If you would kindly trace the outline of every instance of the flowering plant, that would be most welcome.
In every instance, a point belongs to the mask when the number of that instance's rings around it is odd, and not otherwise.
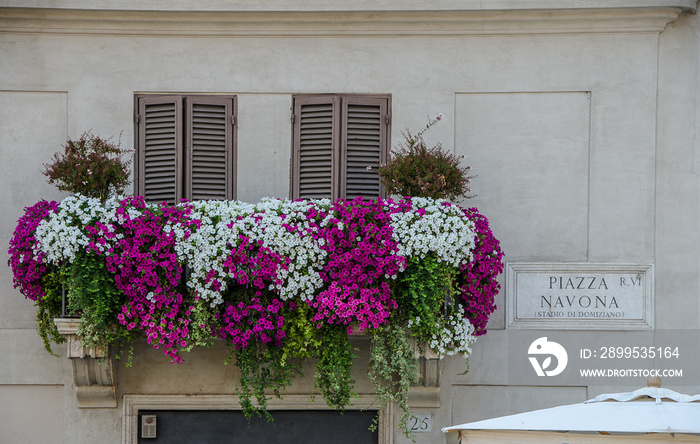
[[[502,253],[483,216],[475,209],[463,209],[446,201],[427,198],[295,201],[267,199],[257,204],[211,201],[153,205],[139,197],[105,200],[76,195],[57,203],[43,201],[26,209],[11,240],[9,254],[16,289],[38,304],[43,319],[60,314],[56,307],[57,287],[66,286],[70,306],[81,314],[81,332],[90,345],[112,345],[144,333],[147,341],[178,363],[194,345],[210,345],[215,337],[228,342],[240,371],[240,394],[246,415],[256,412],[252,397],[264,412],[269,388],[278,396],[298,369],[291,358],[319,357],[315,384],[330,406],[342,410],[350,402],[353,382],[349,375],[353,357],[347,334],[368,330],[375,350],[369,369],[382,401],[398,401],[407,413],[407,391],[415,377],[415,360],[406,341],[410,334],[427,343],[428,348],[442,355],[461,353],[467,356],[477,335],[484,334],[486,321],[495,308],[493,299],[499,288],[496,278],[503,268]],[[46,342],[55,335],[47,329],[43,335]]]
[[[460,160],[464,156],[456,156],[443,150],[440,143],[432,147],[428,147],[423,138],[424,133],[442,119],[442,114],[438,114],[420,131],[413,135],[408,128],[403,133],[404,141],[400,142],[396,151],[392,151],[392,159],[388,164],[380,166],[378,172],[381,181],[386,190],[391,194],[402,196],[427,197],[438,199],[445,199],[468,198],[470,191],[469,184],[472,177],[468,176],[470,166],[460,167]]]
[[[122,149],[119,144],[92,134],[90,131],[84,133],[76,140],[68,140],[64,146],[64,154],[55,153],[51,164],[46,164],[44,173],[48,178],[48,182],[55,185],[59,190],[74,193],[81,193],[87,196],[97,198],[104,202],[110,194],[121,193],[129,182],[129,160],[124,161],[120,158],[129,151]]]
[[[48,352],[52,354],[51,341],[58,343],[64,342],[64,338],[60,335],[52,319],[61,313],[61,300],[60,277],[57,270],[47,266],[44,260],[46,253],[36,248],[38,242],[36,238],[37,227],[51,214],[57,211],[58,203],[54,201],[49,202],[42,200],[31,206],[25,208],[25,214],[19,219],[12,238],[10,244],[8,265],[13,269],[13,283],[27,299],[34,301],[37,306],[37,321],[40,335]]]

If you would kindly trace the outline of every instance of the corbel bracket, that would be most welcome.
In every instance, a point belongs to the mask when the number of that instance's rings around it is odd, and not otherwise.
[[[77,401],[79,408],[117,408],[117,402],[112,369],[112,360],[109,356],[109,351],[100,347],[83,347],[77,334],[80,320],[68,318],[57,318],[53,320],[60,334],[67,338],[67,357],[72,361],[73,375]]]

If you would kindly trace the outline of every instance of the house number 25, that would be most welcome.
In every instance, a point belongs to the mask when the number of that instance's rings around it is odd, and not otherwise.
[[[432,414],[412,414],[409,423],[409,427],[412,432],[432,432]]]

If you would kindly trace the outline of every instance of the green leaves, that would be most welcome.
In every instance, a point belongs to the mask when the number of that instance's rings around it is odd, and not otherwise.
[[[131,340],[135,334],[116,321],[120,308],[126,303],[126,296],[116,287],[113,274],[108,271],[103,258],[93,253],[80,252],[69,267],[67,280],[69,309],[81,315],[79,333],[82,337],[81,341],[85,346],[96,347],[120,344]]]
[[[48,266],[48,271],[41,279],[41,284],[45,294],[36,304],[37,308],[37,313],[36,317],[38,332],[43,341],[45,350],[50,354],[57,356],[53,351],[51,347],[51,342],[58,344],[64,343],[66,340],[58,331],[53,319],[62,315],[62,293],[63,289],[62,282],[65,275],[65,271],[59,268]]]
[[[379,171],[380,180],[389,193],[401,196],[426,197],[437,199],[444,199],[469,198],[470,189],[469,182],[473,177],[467,176],[470,166],[460,167],[460,157],[448,152],[444,151],[439,143],[431,148],[427,147],[422,137],[425,132],[443,117],[439,115],[430,121],[423,130],[414,135],[407,129],[402,133],[404,140],[392,154],[391,162],[387,165],[380,166]]]
[[[286,337],[283,343],[284,350],[283,355],[283,360],[294,358],[305,359],[316,357],[318,352],[323,347],[323,341],[320,330],[312,320],[313,316],[313,311],[307,304],[302,303],[295,308],[294,313],[285,314],[285,329]]]
[[[377,399],[383,403],[383,409],[389,402],[395,402],[402,412],[398,427],[404,432],[406,437],[413,439],[412,434],[408,427],[408,422],[410,418],[410,413],[408,405],[408,394],[412,382],[418,378],[417,360],[410,342],[407,330],[401,326],[398,318],[392,317],[389,323],[381,326],[377,329],[372,330],[372,342],[368,375],[374,384],[377,394]]]
[[[121,193],[130,182],[129,177],[130,172],[128,167],[130,160],[124,161],[120,158],[129,151],[120,148],[119,142],[116,144],[94,135],[88,131],[82,134],[78,140],[68,140],[64,146],[65,150],[64,154],[56,153],[51,164],[44,164],[45,169],[43,173],[48,177],[48,182],[56,186],[59,190],[74,193],[79,193],[86,196],[97,198],[104,202],[111,192]]]
[[[246,418],[250,420],[255,415],[264,417],[270,422],[274,421],[267,409],[267,402],[272,397],[265,393],[270,389],[275,397],[281,398],[281,393],[292,381],[295,373],[300,373],[298,366],[282,361],[282,347],[268,346],[257,343],[251,343],[247,347],[235,350],[236,364],[240,372],[239,386],[237,390],[240,400],[241,408]],[[252,403],[255,398],[256,404]]]
[[[319,349],[319,360],[316,366],[316,373],[315,386],[321,393],[329,407],[342,412],[350,404],[350,400],[353,395],[352,389],[355,382],[351,377],[351,371],[354,357],[347,333],[345,325],[327,325],[322,328],[322,343]]]
[[[453,295],[456,294],[455,281],[458,271],[452,267],[440,262],[431,254],[422,258],[414,257],[409,260],[405,271],[399,276],[393,289],[393,294],[399,305],[405,309],[403,315],[409,323],[412,332],[419,342],[427,342],[441,330],[446,311],[446,304],[451,304]]]

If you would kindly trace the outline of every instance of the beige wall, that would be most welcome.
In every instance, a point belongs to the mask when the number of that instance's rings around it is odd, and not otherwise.
[[[102,135],[120,135],[124,146],[133,144],[133,94],[155,92],[238,94],[238,198],[254,202],[265,196],[288,197],[291,130],[290,116],[291,96],[296,93],[390,93],[392,97],[392,141],[398,143],[403,127],[421,128],[430,114],[445,113],[445,119],[427,134],[427,139],[465,156],[475,175],[473,189],[477,196],[467,204],[477,206],[489,219],[509,261],[646,262],[655,263],[656,327],[698,328],[700,279],[698,115],[698,25],[696,16],[688,12],[667,26],[680,11],[647,9],[612,12],[604,10],[582,11],[569,1],[571,9],[548,16],[531,12],[515,12],[501,18],[488,12],[456,15],[457,25],[446,16],[422,16],[382,13],[351,23],[357,17],[325,16],[347,26],[331,27],[325,22],[306,24],[289,19],[268,25],[264,34],[237,35],[261,25],[225,15],[222,23],[198,24],[194,38],[174,29],[171,21],[129,24],[119,12],[110,21],[47,23],[66,29],[41,32],[41,13],[0,17],[0,36],[0,150],[2,154],[0,243],[6,246],[23,207],[43,198],[60,199],[39,170],[64,141],[89,129]],[[45,354],[34,328],[34,308],[13,289],[9,267],[0,266],[0,410],[0,442],[27,435],[35,442],[46,442],[45,436],[63,436],[63,443],[120,442],[122,430],[121,409],[77,409],[69,361]],[[420,407],[415,411],[435,414],[434,433],[417,435],[418,443],[443,442],[439,427],[483,418],[485,414],[510,414],[537,407],[530,401],[533,388],[508,386],[504,301],[502,296],[488,335],[478,341],[465,377],[463,360],[443,359],[440,408]],[[161,353],[137,343],[134,368],[116,363],[117,398],[125,394],[233,394],[235,367],[222,365],[227,351],[222,347],[194,352],[182,366],[171,365]],[[600,389],[593,387],[536,388],[542,406],[581,401]],[[23,411],[39,406],[48,420],[41,427],[27,428]],[[619,6],[694,6],[694,2],[631,1],[619,1]],[[362,362],[356,370],[360,391],[369,391]],[[493,403],[487,411],[470,408],[495,397],[509,402]],[[312,386],[309,379],[299,381],[291,391],[302,394]],[[551,7],[558,2],[528,1],[528,8]],[[407,10],[426,6],[418,0],[406,3]],[[467,2],[466,8],[482,9],[483,2]],[[503,0],[496,7],[506,10],[515,3]],[[201,6],[212,11],[220,4],[209,1]],[[700,392],[699,386],[682,387],[687,392]],[[274,2],[282,11],[292,3]],[[184,2],[171,2],[175,9],[186,7]],[[363,2],[368,9],[382,2]],[[45,6],[38,0],[27,6]],[[411,33],[411,25],[424,31]]]
[[[62,386],[48,385],[0,385],[0,436],[4,442],[22,444],[28,444],[57,442],[56,438],[64,435],[63,413],[64,403],[64,391]]]

